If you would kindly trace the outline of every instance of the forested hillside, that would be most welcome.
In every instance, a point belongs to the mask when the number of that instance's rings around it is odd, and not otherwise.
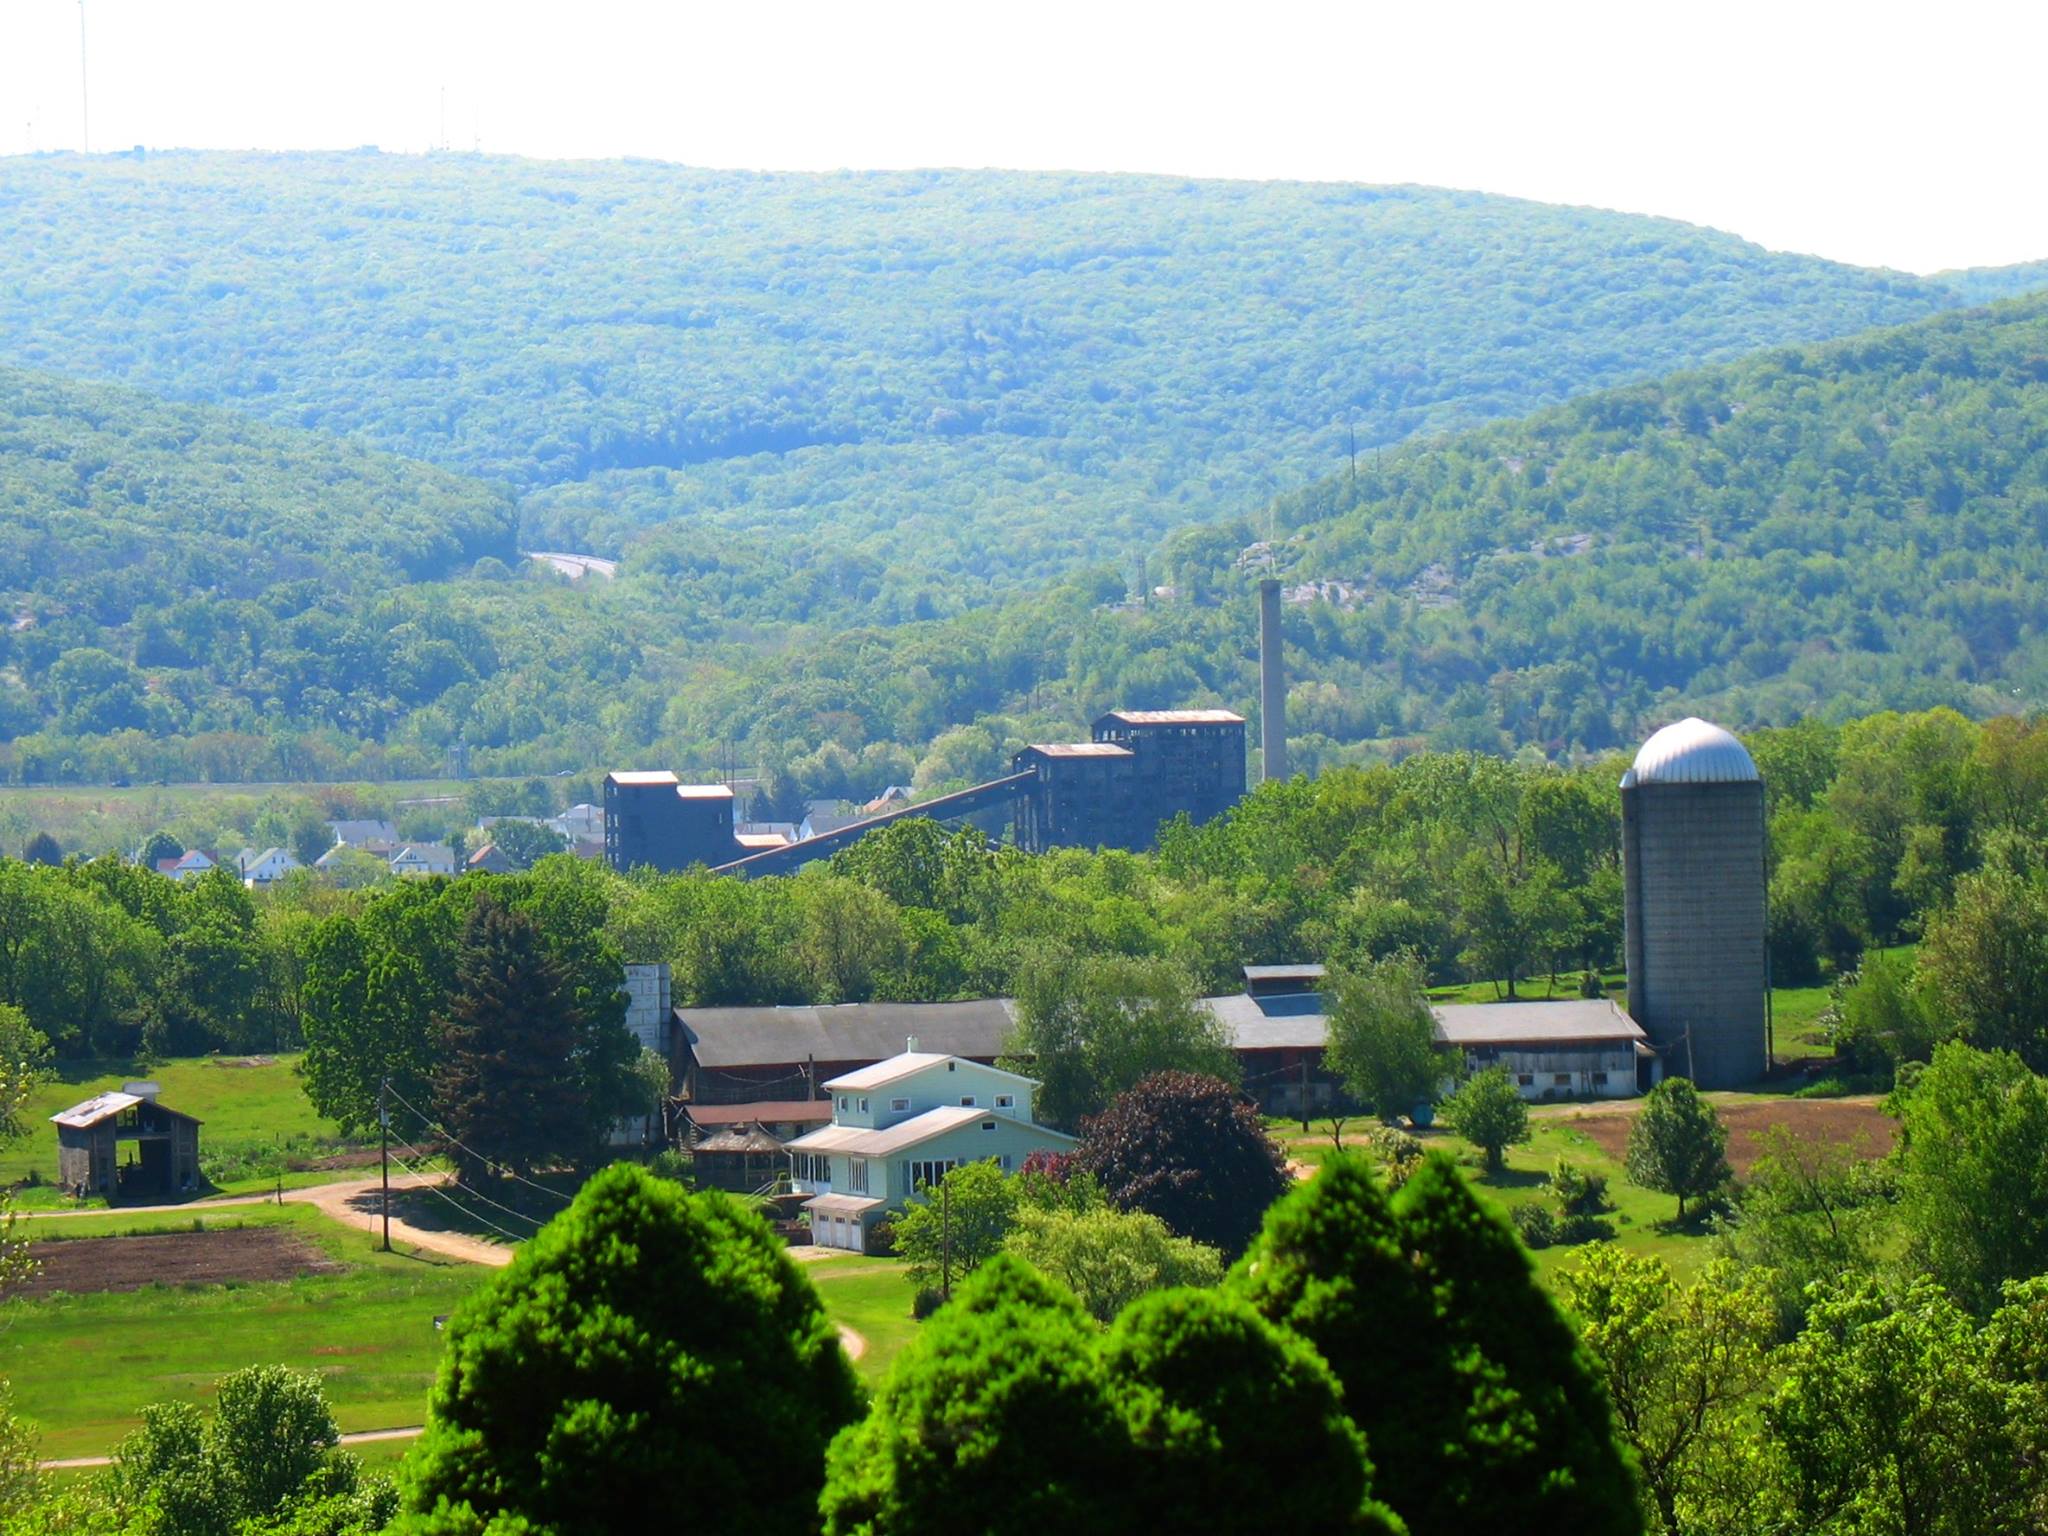
[[[514,772],[646,760],[708,768],[726,742],[771,773],[780,801],[865,792],[913,773],[928,787],[987,774],[1021,741],[1069,734],[1103,706],[1255,701],[1251,581],[1270,568],[1289,583],[1290,729],[1308,766],[1414,743],[1555,751],[1619,747],[1684,704],[1739,724],[1947,703],[1980,714],[2048,697],[2048,296],[1606,392],[1512,423],[1382,454],[1253,518],[1181,530],[1152,555],[1150,580],[1171,594],[1132,605],[1121,569],[1090,566],[1039,593],[933,621],[931,575],[829,555],[695,544],[679,529],[651,539],[615,582],[568,584],[483,561],[478,574],[423,584],[290,580],[290,543],[253,545],[233,575],[206,574],[207,537],[150,487],[147,454],[96,464],[71,426],[44,416],[35,449],[0,456],[41,477],[38,501],[88,492],[138,528],[161,500],[170,534],[131,546],[99,581],[38,560],[18,578],[16,628],[0,637],[0,772],[13,779],[330,777],[437,771],[449,744],[467,741],[479,772]],[[317,553],[354,545],[347,509],[371,506],[380,474],[469,515],[486,544],[503,506],[464,481],[356,455],[363,483],[334,490],[336,514],[315,516],[296,492],[258,500]],[[221,460],[216,474],[261,483],[260,460]],[[132,395],[84,391],[160,424]],[[412,546],[385,532],[393,563]]]
[[[971,657],[970,678],[1004,704],[1079,721],[1104,705],[1219,700],[1250,709],[1256,696],[1250,582],[1270,568],[1289,584],[1290,729],[1301,762],[1326,762],[1350,744],[1429,738],[1442,746],[1618,747],[1685,704],[1743,724],[1949,703],[1977,713],[2042,703],[2048,679],[2048,299],[2034,298],[1593,396],[1519,422],[1388,453],[1273,507],[1279,542],[1255,547],[1267,516],[1175,534],[1160,562],[1175,595],[1138,609],[1105,603],[1119,588],[1113,574],[967,621],[816,647],[744,674],[701,717],[708,733],[755,701],[805,689],[812,708],[853,712],[869,731],[888,732],[906,678],[932,657]]]
[[[498,158],[167,153],[138,157],[39,156],[7,161],[0,194],[0,361],[128,382],[179,400],[230,404],[271,421],[332,432],[519,488],[529,540],[610,555],[656,524],[751,530],[779,554],[817,542],[946,573],[955,586],[1032,585],[1086,558],[1127,559],[1170,527],[1238,513],[1338,462],[1352,430],[1365,448],[1528,411],[1599,387],[1787,343],[1923,316],[1964,301],[1956,285],[1767,252],[1733,237],[1667,221],[1429,189],[1004,173],[756,175],[633,162],[545,163]]]

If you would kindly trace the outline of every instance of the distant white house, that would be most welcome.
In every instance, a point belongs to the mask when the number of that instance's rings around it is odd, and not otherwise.
[[[390,870],[400,876],[421,875],[453,875],[456,871],[456,860],[452,849],[444,845],[420,844],[407,844],[399,849],[390,859]]]
[[[245,849],[238,855],[237,864],[244,885],[252,887],[267,885],[281,879],[287,874],[302,867],[301,863],[289,850],[279,847],[272,847],[259,852],[253,849]]]
[[[191,849],[175,860],[159,861],[158,870],[179,882],[194,878],[215,867],[217,861],[202,850]]]
[[[794,1185],[811,1217],[814,1244],[865,1252],[869,1228],[884,1214],[901,1208],[922,1185],[937,1183],[948,1170],[965,1163],[994,1159],[1005,1171],[1015,1171],[1035,1151],[1069,1151],[1077,1139],[1033,1122],[1031,1112],[1037,1081],[955,1056],[921,1052],[913,1039],[907,1052],[825,1083],[833,1108],[833,1123],[789,1143]]]
[[[798,827],[798,841],[806,841],[862,819],[860,813],[847,807],[845,802],[834,800],[813,800],[808,803],[805,816]]]
[[[364,848],[373,851],[386,851],[394,849],[400,844],[394,824],[387,820],[364,819],[350,820],[329,820],[326,824],[337,846]]]
[[[604,836],[603,812],[601,807],[588,803],[582,803],[569,808],[556,817],[548,819],[547,825],[573,842],[593,842],[602,843]]]

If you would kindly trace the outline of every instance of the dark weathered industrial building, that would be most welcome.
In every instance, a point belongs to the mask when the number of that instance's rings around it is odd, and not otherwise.
[[[124,1091],[103,1093],[50,1117],[57,1128],[59,1181],[69,1191],[103,1195],[111,1201],[137,1197],[160,1199],[199,1188],[199,1120],[156,1102],[154,1084],[132,1084]]]
[[[603,788],[606,858],[613,868],[622,872],[642,865],[666,872],[681,871],[700,864],[711,868],[728,864],[744,852],[735,837],[733,793],[728,785],[682,785],[671,771],[608,773]]]
[[[1243,797],[1246,787],[1246,734],[1244,717],[1226,710],[1115,710],[1094,721],[1091,742],[1032,745],[1016,755],[1010,774],[936,799],[894,808],[797,843],[752,852],[735,837],[732,792],[725,785],[684,785],[670,772],[613,772],[603,785],[607,861],[620,872],[642,866],[673,872],[699,865],[739,874],[784,874],[836,851],[881,825],[910,814],[944,820],[1011,806],[1016,843],[1033,853],[1057,846],[1103,847],[1139,850],[1152,846],[1160,826],[1183,812],[1197,825],[1219,815]]]
[[[1748,752],[1730,732],[1690,717],[1652,734],[1621,781],[1629,1013],[1646,1031],[1667,1075],[1687,1076],[1702,1088],[1737,1088],[1760,1079],[1768,1068],[1765,825],[1762,781]]]

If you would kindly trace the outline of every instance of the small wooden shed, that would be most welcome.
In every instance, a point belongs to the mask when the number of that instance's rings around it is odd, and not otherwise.
[[[746,1127],[735,1127],[699,1141],[693,1149],[694,1176],[699,1184],[736,1193],[761,1193],[786,1177],[789,1165],[785,1144],[757,1124]]]
[[[199,1135],[200,1120],[162,1105],[155,1097],[153,1084],[132,1084],[124,1091],[103,1093],[51,1117],[58,1134],[60,1183],[69,1191],[103,1195],[111,1201],[127,1198],[170,1198],[200,1187]],[[120,1159],[124,1143],[129,1153],[125,1163]]]

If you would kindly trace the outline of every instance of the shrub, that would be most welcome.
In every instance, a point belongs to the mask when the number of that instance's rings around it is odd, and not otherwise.
[[[1549,1207],[1536,1203],[1516,1205],[1511,1212],[1511,1219],[1519,1235],[1527,1247],[1538,1250],[1558,1242],[1558,1222]]]
[[[1611,1209],[1607,1194],[1607,1176],[1580,1169],[1564,1157],[1558,1157],[1550,1177],[1550,1190],[1562,1213],[1567,1216],[1594,1216]]]

